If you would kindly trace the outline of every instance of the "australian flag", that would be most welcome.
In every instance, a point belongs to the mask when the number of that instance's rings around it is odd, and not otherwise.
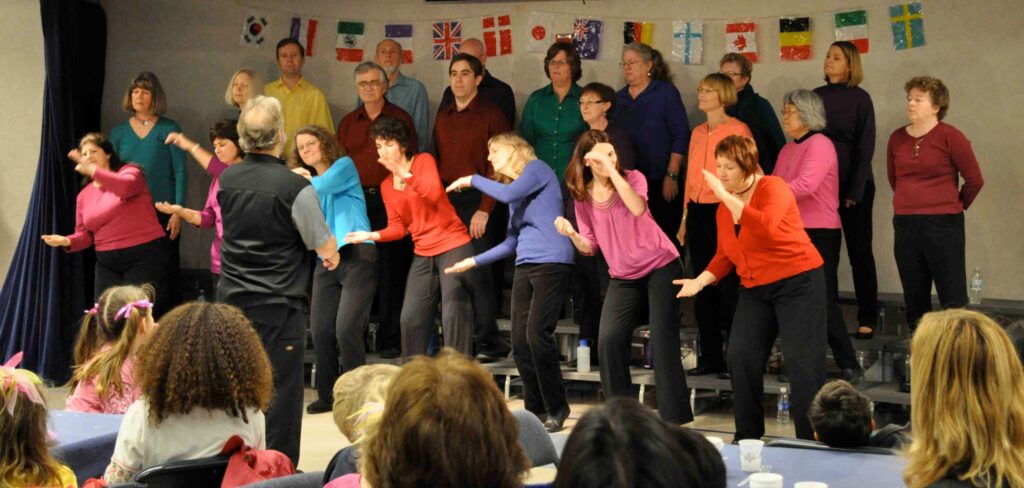
[[[602,23],[600,20],[582,19],[576,19],[573,26],[572,40],[581,59],[587,59],[592,60],[597,58],[600,48],[602,32]]]

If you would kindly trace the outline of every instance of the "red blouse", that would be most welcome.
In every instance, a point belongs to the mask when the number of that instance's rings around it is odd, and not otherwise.
[[[156,216],[156,211],[141,168],[133,164],[126,164],[117,172],[97,168],[93,176],[94,181],[101,183],[100,187],[89,184],[79,192],[77,199],[75,232],[67,237],[70,241],[69,252],[78,252],[94,244],[97,252],[130,248],[162,238],[166,235]]]

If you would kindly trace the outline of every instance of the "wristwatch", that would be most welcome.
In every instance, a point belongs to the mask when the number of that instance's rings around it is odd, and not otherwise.
[[[679,175],[679,173],[673,172],[667,172],[667,176],[674,181],[678,181]]]

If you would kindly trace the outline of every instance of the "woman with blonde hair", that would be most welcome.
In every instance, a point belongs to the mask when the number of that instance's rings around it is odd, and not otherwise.
[[[515,253],[516,261],[511,302],[513,358],[523,380],[525,408],[544,420],[545,429],[552,432],[560,430],[570,411],[562,382],[558,348],[554,332],[570,281],[574,254],[572,244],[549,223],[562,216],[562,195],[558,178],[550,166],[538,159],[529,143],[511,132],[492,137],[488,143],[489,157],[497,182],[476,174],[460,178],[446,188],[449,192],[471,187],[508,205],[510,214],[507,236],[503,242],[483,253],[463,260],[446,269],[446,273],[460,272],[498,261]]]
[[[1024,372],[1012,342],[998,324],[981,313],[959,309],[928,313],[922,317],[911,344],[911,422],[914,434],[903,479],[910,488],[928,487],[980,486],[993,487],[1024,486],[1024,405],[1019,401],[1024,395]]]
[[[358,473],[358,458],[362,448],[375,431],[380,421],[386,401],[386,393],[392,378],[401,370],[398,366],[390,364],[373,364],[358,367],[340,376],[334,384],[334,403],[332,412],[335,423],[341,432],[352,444],[339,450],[326,467],[321,485],[325,485],[338,478],[351,473]]]
[[[240,110],[248,100],[260,94],[259,89],[263,84],[261,79],[257,73],[251,68],[240,68],[231,77],[225,93],[225,101],[227,105],[235,107]]]

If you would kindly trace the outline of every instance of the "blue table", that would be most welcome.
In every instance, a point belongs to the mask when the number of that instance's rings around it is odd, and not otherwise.
[[[762,453],[762,463],[772,465],[772,472],[783,475],[785,487],[790,487],[798,481],[813,481],[826,482],[830,488],[903,487],[902,472],[905,466],[905,458],[896,456],[778,447],[765,447]],[[732,488],[751,474],[740,470],[739,445],[726,445],[722,451],[727,472],[727,487]]]
[[[49,427],[57,436],[54,454],[74,471],[80,485],[88,478],[100,478],[110,461],[123,415],[94,414],[64,411],[50,411],[49,416]]]

